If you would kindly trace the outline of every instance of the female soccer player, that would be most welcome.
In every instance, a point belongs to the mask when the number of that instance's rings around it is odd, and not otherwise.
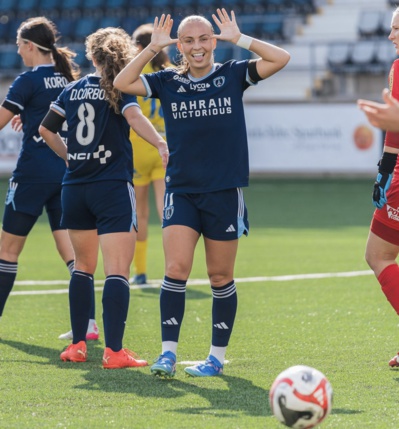
[[[103,357],[103,367],[108,369],[143,366],[147,365],[147,361],[138,359],[134,353],[122,347],[122,343],[129,304],[129,271],[134,252],[137,228],[134,189],[132,184],[133,168],[132,148],[129,138],[129,126],[157,148],[166,166],[168,155],[167,144],[141,112],[135,97],[122,94],[112,86],[113,79],[132,57],[132,44],[129,35],[120,28],[107,28],[98,30],[86,38],[86,55],[92,61],[96,71],[67,86],[56,100],[39,128],[39,132],[50,147],[68,164],[63,181],[62,200],[62,226],[68,229],[75,255],[75,269],[71,278],[69,292],[71,324],[73,333],[73,341],[60,356],[63,361],[85,362],[87,358],[86,335],[94,273],[97,263],[99,244],[102,251],[106,278],[102,297],[104,333],[106,346]],[[58,134],[66,120],[68,127],[67,146]]]
[[[373,216],[366,248],[366,260],[379,282],[383,292],[393,308],[399,315],[399,267],[396,261],[399,251],[399,168],[397,160],[399,151],[399,132],[387,131],[384,144],[383,154],[379,164],[377,177],[373,188],[372,201],[376,209]],[[392,65],[389,77],[390,90],[394,98],[399,98],[399,60],[395,60]],[[393,13],[391,25],[391,31],[388,38],[394,44],[397,54],[399,54],[399,7]],[[390,367],[399,367],[399,353],[388,362]],[[358,105],[362,106],[361,100]]]
[[[131,129],[130,138],[133,146],[134,168],[134,174],[133,178],[136,196],[137,208],[138,232],[136,246],[133,263],[135,272],[135,276],[130,280],[134,284],[147,284],[147,246],[149,214],[149,191],[150,185],[152,182],[155,195],[156,208],[160,219],[162,219],[163,203],[165,188],[165,181],[164,183],[165,171],[157,150],[142,139]],[[165,126],[162,109],[159,100],[153,98],[139,97],[138,102],[145,116],[147,116],[158,132],[163,136],[165,135]],[[153,24],[143,24],[134,31],[132,36],[133,42],[139,53],[150,43],[153,29]],[[163,69],[171,65],[168,55],[164,49],[159,54],[152,59],[145,67],[144,72],[149,73]]]
[[[207,269],[213,297],[212,318],[212,339],[210,352],[205,362],[184,369],[191,376],[214,376],[222,374],[226,350],[232,332],[237,306],[237,294],[233,276],[239,237],[249,229],[242,188],[248,185],[249,168],[247,139],[242,96],[248,87],[274,74],[286,65],[290,57],[286,51],[270,44],[241,34],[236,22],[234,12],[229,16],[225,9],[218,9],[213,19],[220,30],[220,35],[214,34],[212,24],[202,16],[188,16],[179,24],[177,40],[170,37],[173,21],[169,15],[155,18],[151,43],[115,78],[114,86],[123,92],[160,99],[163,107],[170,158],[166,173],[166,189],[163,222],[163,237],[166,269],[160,297],[162,340],[162,353],[151,369],[153,374],[171,378],[175,373],[176,354],[180,329],[184,314],[186,284],[192,267],[194,251],[200,235],[204,236]],[[176,42],[183,59],[178,68],[140,75],[145,65],[165,47]],[[261,57],[255,60],[229,61],[224,64],[215,64],[213,53],[218,40],[225,40],[249,50]]]
[[[38,128],[48,109],[51,101],[55,100],[65,86],[78,77],[79,71],[73,60],[75,53],[67,48],[56,46],[57,30],[54,24],[44,17],[35,17],[22,22],[17,31],[17,40],[18,52],[24,63],[30,70],[19,75],[12,84],[0,108],[0,130],[17,115],[24,134],[21,151],[10,181],[7,195],[0,241],[0,318],[17,274],[18,260],[30,231],[45,207],[49,222],[59,254],[72,273],[74,263],[74,253],[66,230],[60,226],[61,214],[61,183],[65,170],[65,162],[54,154],[43,141],[38,132]],[[93,319],[88,334],[99,337],[96,323]]]

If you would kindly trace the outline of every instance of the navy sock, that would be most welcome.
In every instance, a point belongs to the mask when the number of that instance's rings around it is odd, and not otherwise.
[[[0,259],[0,315],[1,317],[7,300],[10,293],[13,287],[17,273],[18,263],[16,262],[10,262]]]
[[[127,279],[118,275],[111,275],[106,278],[104,286],[102,301],[103,307],[103,317],[105,344],[108,347],[117,352],[121,350],[126,320],[128,313],[130,294],[130,286]]]
[[[95,318],[95,296],[94,281],[94,277],[93,280],[91,292],[91,299],[90,314],[89,318],[94,320]]]
[[[74,270],[71,277],[69,289],[70,314],[71,320],[71,325],[73,333],[73,343],[76,344],[80,341],[86,341],[86,334],[89,321],[91,299],[91,295],[93,287],[93,275],[78,270]]]
[[[165,276],[161,287],[160,298],[161,325],[162,335],[162,341],[169,341],[178,342],[179,335],[185,309],[185,303],[186,281],[172,279]]]
[[[211,286],[213,296],[212,315],[212,345],[219,347],[227,347],[233,328],[237,307],[237,294],[234,280],[224,286],[216,288],[216,287]]]

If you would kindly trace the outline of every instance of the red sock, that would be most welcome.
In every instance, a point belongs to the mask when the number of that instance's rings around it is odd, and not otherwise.
[[[391,264],[384,269],[379,275],[378,280],[381,285],[382,290],[385,295],[387,299],[398,315],[399,315],[399,266],[396,264]]]

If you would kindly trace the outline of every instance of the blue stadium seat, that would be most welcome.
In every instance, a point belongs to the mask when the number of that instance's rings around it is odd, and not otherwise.
[[[8,43],[9,33],[8,26],[9,28],[9,22],[7,19],[5,22],[1,22],[0,20],[0,43],[3,44]],[[15,40],[15,35],[14,38]]]
[[[8,70],[10,71],[14,71],[20,68],[22,64],[22,62],[21,58],[18,54],[15,45],[14,46],[10,46],[6,47],[0,51],[0,71]]]
[[[22,22],[22,20],[20,19],[12,19],[11,21],[10,19],[8,26],[8,30],[9,34],[8,43],[13,43],[13,45],[16,41],[17,33],[17,31],[20,26]]]
[[[105,17],[99,19],[98,26],[98,28],[115,27],[122,27],[122,21],[120,18],[111,16],[103,16]]]
[[[149,3],[150,10],[149,13],[150,16],[155,16],[159,15],[163,13],[170,13],[173,17],[173,0],[151,0]]]
[[[184,16],[192,14],[197,13],[197,5],[195,0],[174,0],[173,3],[173,16],[180,14]]]
[[[214,51],[215,57],[215,62],[224,63],[229,60],[234,59],[233,49],[234,49],[232,45],[225,42],[223,42],[219,41],[216,50]]]
[[[252,16],[241,16],[239,19],[238,24],[241,32],[247,35],[254,37],[259,37],[261,25],[259,21],[255,20],[254,20]]]
[[[104,6],[107,8],[121,8],[126,6],[128,2],[128,0],[105,0],[105,2]]]
[[[18,0],[17,7],[18,14],[29,12],[31,14],[35,14],[35,10],[38,6],[38,0]]]
[[[303,14],[311,14],[316,12],[316,6],[314,0],[289,0],[290,6],[294,9],[296,13]]]
[[[76,20],[72,18],[66,18],[62,17],[56,20],[55,20],[58,30],[61,36],[61,40],[60,44],[62,45],[63,43],[68,42],[75,39],[75,30]]]
[[[81,17],[76,20],[76,25],[75,29],[74,34],[75,41],[81,41],[83,42],[86,37],[95,31],[98,27],[97,22],[98,24],[98,20],[96,18],[88,17]]]
[[[88,10],[94,10],[98,11],[98,10],[103,8],[105,3],[104,0],[82,0],[82,7],[84,12]]]
[[[0,3],[0,14],[6,16],[14,16],[17,8],[17,2],[14,0],[1,0]]]
[[[261,27],[261,38],[269,40],[280,40],[285,39],[284,30],[284,15],[281,13],[270,13],[265,16],[264,21]]]
[[[39,0],[39,6],[38,4],[39,9],[44,10],[60,9],[62,7],[59,0]]]
[[[128,5],[129,1],[130,0],[104,0],[104,3],[105,15],[108,16],[111,14],[118,14],[122,16],[126,15],[126,9]]]
[[[140,21],[129,16],[127,16],[123,18],[121,22],[121,26],[128,34],[132,35],[133,31],[142,23],[141,19]]]
[[[93,67],[91,61],[89,61],[86,57],[86,53],[84,47],[80,45],[76,47],[75,51],[77,55],[74,60],[76,64],[78,64],[81,69],[83,73],[81,74],[87,73],[91,67],[92,69]]]
[[[81,16],[82,10],[82,0],[69,0],[65,2],[63,2],[61,10],[61,16],[66,17],[76,17],[74,18]]]
[[[287,0],[266,0],[265,4],[266,10],[271,11],[281,11],[281,12],[289,8],[289,6],[287,2]]]

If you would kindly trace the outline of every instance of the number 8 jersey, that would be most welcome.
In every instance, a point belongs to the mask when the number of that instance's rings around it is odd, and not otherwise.
[[[100,87],[100,77],[91,74],[69,84],[50,107],[66,118],[68,129],[67,138],[68,166],[62,184],[86,183],[105,180],[115,180],[132,181],[133,171],[133,163],[132,148],[129,138],[129,126],[123,115],[124,110],[128,107],[133,105],[138,106],[137,100],[135,96],[123,94],[119,106],[121,114],[116,114],[106,99],[105,91]]]

